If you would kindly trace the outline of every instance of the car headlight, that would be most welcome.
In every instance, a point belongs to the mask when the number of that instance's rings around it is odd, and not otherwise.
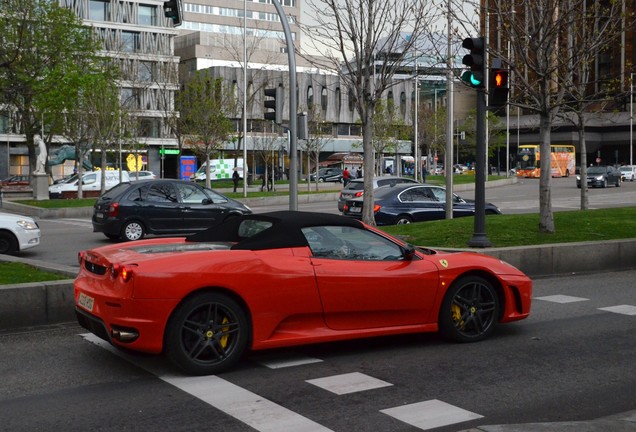
[[[577,181],[580,181],[581,177],[580,179],[580,175],[577,175],[576,178]]]
[[[603,180],[603,176],[601,175],[600,175],[596,177],[596,180]]]
[[[39,229],[38,225],[35,222],[27,220],[19,220],[18,222],[17,220],[17,225],[21,227],[22,229],[27,230],[34,230]]]

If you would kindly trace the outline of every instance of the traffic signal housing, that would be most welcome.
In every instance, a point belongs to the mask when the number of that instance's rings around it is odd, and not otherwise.
[[[182,19],[182,13],[181,0],[169,0],[163,2],[164,14],[166,18],[172,18],[173,26],[177,26],[181,25]]]
[[[506,105],[508,101],[509,85],[509,70],[503,67],[503,62],[499,59],[493,59],[492,68],[490,69],[489,80],[489,84],[488,88],[489,92],[488,104],[490,108],[500,108]]]
[[[266,111],[264,115],[265,120],[273,120],[276,124],[281,125],[282,123],[282,116],[284,101],[284,90],[282,85],[280,85],[275,88],[269,88],[264,90],[265,97],[271,99],[265,99],[264,106]],[[274,112],[268,112],[267,109],[272,109]]]
[[[485,76],[485,41],[484,37],[476,37],[472,38],[467,38],[463,40],[462,47],[470,50],[470,54],[466,54],[462,59],[462,63],[470,68],[470,70],[463,73],[462,76],[462,80],[472,87],[477,88],[484,88]]]

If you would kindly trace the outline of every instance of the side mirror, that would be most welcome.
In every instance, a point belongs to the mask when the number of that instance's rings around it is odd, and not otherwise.
[[[209,198],[205,198],[202,200],[202,204],[204,205],[208,205],[213,203],[213,201]]]
[[[403,253],[402,253],[404,260],[408,260],[408,261],[412,260],[415,255],[415,248],[413,245],[409,244],[407,246],[403,247]]]

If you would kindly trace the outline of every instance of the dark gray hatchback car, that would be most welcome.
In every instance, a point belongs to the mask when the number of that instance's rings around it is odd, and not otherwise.
[[[94,232],[101,232],[109,238],[129,241],[142,239],[146,234],[167,235],[184,235],[204,230],[233,216],[250,214],[251,210],[243,204],[222,195],[215,191],[192,182],[168,179],[142,181],[131,183],[121,183],[104,193],[95,203],[92,222]]]
[[[344,206],[347,200],[361,197],[364,193],[364,179],[362,178],[351,180],[342,190],[339,196],[338,203],[338,210],[342,213],[344,210]],[[412,183],[420,184],[415,179],[395,176],[377,176],[373,178],[373,186],[374,190],[383,186],[390,186],[405,183],[414,184]]]

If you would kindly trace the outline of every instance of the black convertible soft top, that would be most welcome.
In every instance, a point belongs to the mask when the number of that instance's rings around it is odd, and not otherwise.
[[[254,250],[260,250],[308,246],[307,240],[300,229],[315,226],[347,226],[363,228],[363,224],[359,220],[338,215],[310,212],[288,211],[277,211],[268,213],[254,214],[232,217],[219,224],[199,233],[194,234],[187,237],[187,242],[230,242],[235,243],[231,249]],[[262,230],[251,236],[240,236],[241,227],[247,221],[259,221],[272,223],[268,228]]]

